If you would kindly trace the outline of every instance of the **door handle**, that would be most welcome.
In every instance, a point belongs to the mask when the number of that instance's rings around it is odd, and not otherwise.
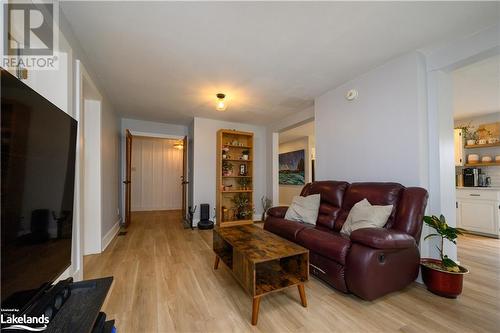
[[[129,184],[132,182],[130,181],[123,181],[123,184]]]
[[[480,197],[479,196],[481,195],[479,194],[470,194],[470,196]]]

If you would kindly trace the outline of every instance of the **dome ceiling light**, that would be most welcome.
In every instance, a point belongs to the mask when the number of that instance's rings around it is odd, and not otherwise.
[[[225,111],[227,107],[226,95],[222,93],[217,93],[219,94],[216,94],[217,99],[216,106],[216,110],[219,111]]]

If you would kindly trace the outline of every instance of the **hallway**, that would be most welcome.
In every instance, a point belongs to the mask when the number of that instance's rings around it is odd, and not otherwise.
[[[255,328],[250,325],[251,300],[233,278],[226,266],[220,265],[219,271],[213,271],[212,231],[182,229],[179,211],[133,213],[131,225],[126,236],[118,236],[102,254],[85,257],[85,279],[114,275],[114,283],[103,308],[110,319],[115,319],[119,332],[216,332],[247,331],[277,332],[292,331],[380,332],[397,331],[407,332],[428,331],[450,332],[477,331],[497,331],[500,326],[500,251],[499,240],[489,240],[478,247],[478,239],[474,235],[460,238],[459,255],[462,265],[469,267],[471,273],[465,277],[464,294],[456,301],[435,296],[416,283],[401,292],[391,294],[374,302],[365,302],[354,296],[341,293],[327,286],[312,276],[306,286],[309,308],[300,307],[298,293],[293,289],[265,296],[262,301],[259,323]]]

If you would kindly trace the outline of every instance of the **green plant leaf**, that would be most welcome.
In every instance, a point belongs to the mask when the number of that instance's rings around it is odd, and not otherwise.
[[[458,266],[455,262],[446,255],[445,255],[442,260],[442,265],[445,267],[454,267]]]
[[[438,236],[440,235],[435,233],[434,234],[430,234],[425,237],[424,240],[424,241],[431,237]]]

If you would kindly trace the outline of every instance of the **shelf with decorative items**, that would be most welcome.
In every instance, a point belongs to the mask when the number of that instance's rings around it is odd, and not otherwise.
[[[500,147],[500,142],[495,142],[491,143],[476,144],[472,145],[465,145],[465,148],[468,149],[474,149],[485,148]]]
[[[468,124],[455,129],[455,166],[472,167],[500,166],[500,122],[489,123],[481,124],[474,127],[471,122]]]
[[[217,132],[217,173],[216,178],[217,186],[216,191],[217,195],[216,200],[216,222],[219,227],[232,226],[253,223],[253,218],[254,208],[253,201],[253,133],[226,129],[222,129]]]

